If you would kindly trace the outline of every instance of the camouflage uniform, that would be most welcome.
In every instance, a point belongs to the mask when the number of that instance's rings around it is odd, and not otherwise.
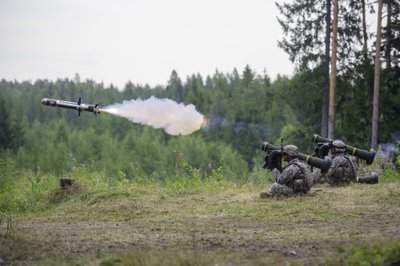
[[[357,167],[355,163],[349,155],[342,153],[332,154],[332,164],[328,172],[324,175],[325,179],[330,185],[335,186],[339,186],[348,185],[351,181],[355,181],[358,171]]]
[[[322,174],[319,170],[313,173],[313,177],[314,183],[319,183],[323,177],[330,185],[335,186],[341,186],[348,185],[351,181],[355,181],[358,173],[358,169],[357,164],[350,155],[345,153],[345,146],[343,142],[339,140],[335,140],[333,143],[333,148],[335,152],[331,154],[332,163],[330,168],[327,173]]]
[[[297,194],[306,194],[310,189],[312,184],[312,180],[310,172],[308,165],[304,162],[296,158],[294,158],[297,153],[297,147],[293,145],[288,145],[283,148],[283,153],[290,156],[288,160],[290,160],[287,165],[283,168],[282,172],[275,168],[274,170],[274,174],[276,181],[270,188],[269,192],[263,192],[260,194],[261,198],[266,198],[270,196],[276,196],[280,195],[285,196],[291,196]]]
[[[273,171],[276,178],[276,182],[271,186],[270,191],[271,195],[278,195],[291,196],[295,194],[305,194],[309,191],[311,187],[310,178],[310,171],[307,164],[299,159],[295,158],[288,163],[280,174],[279,171]]]

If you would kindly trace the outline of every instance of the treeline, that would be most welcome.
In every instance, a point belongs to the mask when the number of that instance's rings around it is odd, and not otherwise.
[[[132,178],[153,176],[158,179],[174,175],[179,171],[188,166],[200,169],[204,172],[221,169],[227,177],[235,179],[246,177],[248,170],[247,164],[251,164],[262,138],[259,133],[260,128],[265,131],[266,126],[261,123],[254,123],[263,116],[259,114],[252,121],[244,118],[237,123],[235,118],[229,120],[231,124],[226,128],[219,124],[188,136],[172,137],[163,132],[146,126],[136,125],[125,119],[103,114],[98,117],[85,113],[78,117],[76,112],[57,108],[49,108],[40,104],[40,100],[44,97],[70,100],[72,101],[82,97],[85,102],[99,103],[103,106],[127,99],[138,98],[144,99],[154,95],[160,98],[170,98],[178,101],[195,104],[200,111],[208,116],[210,108],[215,109],[223,107],[222,111],[214,112],[214,117],[229,119],[226,112],[230,108],[217,100],[224,96],[216,83],[225,83],[227,92],[232,88],[229,79],[222,74],[218,74],[205,85],[200,75],[189,78],[187,84],[182,83],[177,74],[173,71],[168,87],[151,88],[128,83],[122,92],[112,87],[107,88],[92,81],[80,82],[79,77],[74,80],[65,79],[54,82],[39,79],[35,82],[9,82],[4,80],[0,81],[1,101],[1,121],[8,133],[3,135],[1,145],[2,152],[9,150],[8,155],[14,157],[20,167],[38,172],[51,172],[59,174],[69,171],[75,167],[91,167],[98,171],[103,171],[108,175],[118,175]],[[237,136],[255,136],[255,140],[248,137],[248,141],[239,142]],[[248,161],[244,160],[246,149],[254,154],[247,155]],[[240,143],[240,147],[235,148],[235,143]],[[220,94],[217,99],[212,94]],[[237,81],[241,80],[236,72]],[[242,146],[243,152],[239,151]]]
[[[152,178],[160,180],[178,175],[187,168],[191,167],[201,169],[205,173],[222,169],[225,175],[234,179],[245,177],[248,171],[244,160],[231,146],[219,141],[207,141],[200,135],[174,137],[166,134],[161,130],[156,130],[146,126],[136,125],[125,119],[105,114],[95,117],[89,113],[85,113],[78,117],[77,112],[58,108],[51,108],[41,105],[40,101],[43,97],[73,100],[82,97],[85,102],[99,102],[102,106],[132,98],[124,95],[130,92],[131,86],[127,84],[127,89],[121,92],[113,88],[105,88],[100,84],[96,84],[91,81],[81,82],[64,79],[53,82],[39,80],[32,84],[28,82],[23,83],[0,81],[2,103],[0,110],[1,114],[2,128],[8,128],[11,134],[3,134],[1,145],[4,155],[14,158],[20,168],[32,170],[37,173],[51,173],[60,174],[67,173],[77,167],[89,168],[109,176],[119,178]],[[144,89],[139,87],[133,92],[142,95],[141,91],[148,93],[149,88]],[[18,141],[20,145],[7,145]]]
[[[313,71],[307,71],[296,74],[293,78],[278,77],[273,83],[267,75],[257,75],[249,66],[240,74],[235,70],[230,74],[216,73],[204,80],[199,74],[188,77],[183,83],[174,70],[167,86],[154,88],[128,83],[122,91],[112,87],[107,88],[90,80],[84,81],[64,79],[53,82],[41,79],[34,82],[13,82],[2,80],[0,84],[2,138],[1,145],[3,153],[15,159],[19,167],[37,172],[66,173],[77,167],[88,167],[114,177],[163,179],[177,175],[186,167],[200,168],[203,174],[220,168],[228,178],[237,179],[248,178],[248,170],[261,167],[263,155],[259,147],[263,140],[278,143],[282,136],[285,143],[295,143],[308,153],[312,152],[311,138],[313,133],[319,133],[320,105],[320,88],[317,84],[318,74]],[[200,112],[210,118],[211,126],[187,136],[169,136],[163,130],[135,124],[125,119],[105,114],[96,117],[90,113],[83,113],[79,118],[76,112],[59,108],[51,108],[41,105],[40,100],[46,97],[75,101],[80,97],[87,103],[99,103],[103,106],[127,99],[138,98],[146,99],[152,95],[162,98],[169,98],[181,102],[194,104]],[[352,98],[348,98],[346,108],[338,108],[341,126],[338,134],[346,141],[364,148],[368,147],[369,138],[365,136],[365,128],[358,120],[368,120],[370,116],[367,111],[349,103],[355,101],[364,103],[365,99],[362,95],[354,94]],[[345,115],[353,110],[359,114],[365,113],[364,117],[351,120]],[[382,131],[382,142],[390,140],[392,131]],[[346,83],[347,90],[356,90],[357,86]],[[393,110],[382,108],[381,114],[390,114]]]

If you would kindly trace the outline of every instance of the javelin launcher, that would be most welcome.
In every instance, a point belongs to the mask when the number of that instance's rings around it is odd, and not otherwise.
[[[322,137],[314,133],[313,137],[313,141],[316,145],[315,150],[315,155],[317,155],[317,157],[323,157],[327,155],[331,147],[333,140],[331,139]],[[345,144],[347,153],[353,156],[355,156],[366,161],[366,164],[369,165],[373,163],[376,152],[372,147],[369,151],[361,149]]]
[[[281,162],[283,154],[282,153],[282,148],[278,146],[271,144],[265,141],[262,145],[261,149],[267,153],[263,167],[271,170],[274,168],[281,168]],[[304,154],[299,152],[295,157],[301,160],[314,167],[321,169],[321,173],[326,173],[329,169],[331,165],[331,160],[328,156],[323,159]]]
[[[82,103],[81,98],[80,96],[78,102],[73,102],[54,99],[43,98],[40,102],[44,105],[58,107],[75,110],[79,111],[78,112],[78,117],[82,111],[93,112],[95,115],[100,114],[99,104],[88,104]]]

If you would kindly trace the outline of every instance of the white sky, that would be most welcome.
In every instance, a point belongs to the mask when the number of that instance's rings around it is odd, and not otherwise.
[[[277,41],[281,39],[282,31],[276,19],[279,14],[273,0],[107,0],[0,0],[0,78],[20,81],[42,79],[73,78],[77,72],[83,80],[89,78],[107,85],[112,83],[121,89],[129,79],[134,83],[156,85],[166,85],[173,68],[177,71],[180,78],[185,81],[187,75],[199,73],[204,77],[214,74],[217,68],[220,72],[231,72],[236,67],[241,74],[247,64],[260,75],[265,71],[273,80],[279,74],[291,75],[294,68],[285,53],[277,47]]]

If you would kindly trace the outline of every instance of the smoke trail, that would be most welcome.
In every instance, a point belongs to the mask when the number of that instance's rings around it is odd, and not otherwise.
[[[248,122],[242,121],[229,121],[222,117],[213,115],[209,115],[204,121],[202,128],[207,131],[212,130],[217,130],[221,127],[229,128],[229,129],[233,130],[236,134],[241,132],[242,131],[250,131],[254,133],[255,134],[262,136],[266,136],[270,133],[266,125],[261,123]]]
[[[390,161],[395,162],[398,155],[399,157],[400,153],[400,146],[398,143],[397,145],[394,143],[381,143],[383,144],[379,144],[380,149],[378,149],[380,155],[386,158],[392,160]]]
[[[181,104],[169,99],[159,99],[153,96],[146,100],[136,99],[119,103],[104,107],[102,111],[112,114],[127,118],[135,123],[152,126],[154,128],[163,128],[165,132],[171,135],[185,135],[190,134],[204,126],[205,120],[204,116],[196,110],[195,106],[191,104],[187,105]]]

